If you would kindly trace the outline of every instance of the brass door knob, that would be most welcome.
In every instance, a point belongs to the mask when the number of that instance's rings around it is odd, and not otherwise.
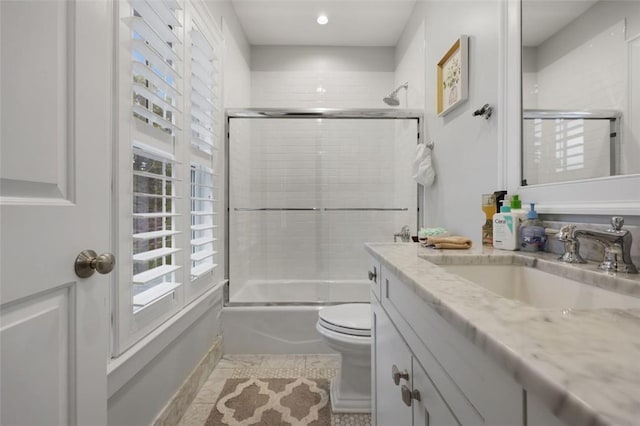
[[[94,274],[96,271],[101,274],[108,274],[113,270],[116,262],[115,256],[110,253],[105,253],[98,255],[94,250],[83,250],[77,257],[75,261],[74,268],[77,276],[81,278],[87,278]]]

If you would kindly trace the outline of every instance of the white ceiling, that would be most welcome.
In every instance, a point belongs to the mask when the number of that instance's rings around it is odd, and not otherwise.
[[[561,1],[555,0],[524,0],[522,5],[523,25],[523,32],[522,37],[524,46],[534,47],[539,45],[595,4],[598,0]]]
[[[255,45],[307,45],[330,46],[395,46],[412,13],[416,0],[331,0],[327,1],[317,0],[231,0],[234,8],[250,44]],[[323,26],[317,24],[316,20],[319,14],[328,15],[329,23]]]

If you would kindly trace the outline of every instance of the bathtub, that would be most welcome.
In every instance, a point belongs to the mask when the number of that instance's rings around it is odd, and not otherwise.
[[[321,339],[315,328],[319,310],[324,305],[352,302],[369,302],[370,281],[365,280],[299,281],[287,280],[276,281],[249,281],[236,292],[232,291],[228,305],[223,308],[222,319],[225,353],[232,354],[257,354],[261,353],[282,354],[307,354],[332,352]]]

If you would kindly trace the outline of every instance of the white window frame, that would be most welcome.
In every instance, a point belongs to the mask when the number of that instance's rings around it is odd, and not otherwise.
[[[224,41],[220,30],[205,6],[197,2],[176,0],[163,0],[172,3],[176,3],[183,9],[179,12],[181,25],[176,31],[181,41],[179,70],[182,77],[176,86],[181,95],[175,107],[183,112],[174,124],[182,130],[175,138],[175,173],[177,178],[175,195],[181,197],[173,200],[180,215],[173,218],[173,224],[180,233],[174,236],[176,246],[182,250],[172,255],[182,267],[175,272],[179,285],[166,295],[134,313],[132,290],[133,283],[132,238],[132,192],[133,188],[132,141],[136,119],[132,115],[132,32],[122,19],[131,15],[132,1],[116,2],[115,52],[116,86],[114,105],[115,129],[114,158],[118,159],[114,166],[114,216],[113,231],[118,267],[114,279],[112,302],[112,357],[117,357],[141,339],[184,308],[188,304],[219,283],[222,279],[221,267],[191,282],[190,209],[190,166],[194,156],[190,141],[191,115],[190,53],[191,44],[190,33],[193,22],[218,53],[216,97],[217,101],[217,127],[215,131],[219,152],[222,148],[223,128],[222,103],[222,80]],[[222,176],[221,155],[215,155],[208,166]],[[220,219],[222,218],[223,194],[219,193],[218,202],[214,204]],[[219,237],[223,235],[222,220],[217,230]],[[222,241],[218,241],[218,251],[221,251]],[[203,162],[201,155],[198,161]],[[144,2],[148,0],[134,0]]]

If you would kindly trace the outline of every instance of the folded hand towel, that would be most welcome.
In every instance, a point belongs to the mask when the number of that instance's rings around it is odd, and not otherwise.
[[[428,237],[426,246],[432,246],[438,249],[466,249],[471,248],[472,244],[471,240],[465,237],[461,236],[452,236],[448,237]]]
[[[431,158],[432,150],[423,144],[417,144],[416,158],[413,165],[413,178],[420,184],[426,187],[430,186],[433,184],[435,176],[435,172],[433,168]]]

